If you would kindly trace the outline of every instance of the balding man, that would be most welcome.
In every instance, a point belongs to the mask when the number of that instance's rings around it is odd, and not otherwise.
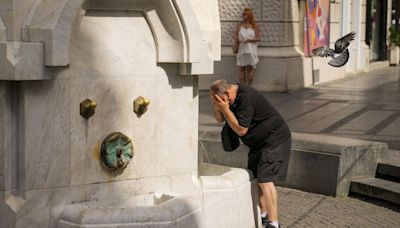
[[[219,122],[225,121],[229,126],[241,139],[244,144],[249,147],[248,162],[248,169],[250,169],[258,180],[261,214],[263,225],[268,228],[273,227],[278,228],[277,193],[274,181],[283,180],[286,176],[291,147],[291,133],[285,121],[279,113],[263,95],[252,87],[240,84],[228,84],[226,80],[217,80],[210,85],[210,98],[213,105],[213,111],[215,119]]]

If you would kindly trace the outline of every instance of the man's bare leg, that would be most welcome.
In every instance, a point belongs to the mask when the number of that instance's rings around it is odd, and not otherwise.
[[[259,197],[260,207],[261,213],[266,212],[268,212],[267,208],[266,199],[263,193],[260,184],[259,186]]]
[[[265,225],[268,220],[268,213],[266,199],[262,191],[260,185],[258,188],[259,197],[260,209],[262,221],[262,224]]]
[[[261,200],[265,201],[266,209],[268,213],[269,220],[272,221],[278,221],[278,217],[277,198],[277,191],[275,186],[273,182],[268,182],[266,183],[259,183],[259,186],[262,192],[262,199],[261,196],[261,192],[260,195],[260,206],[262,211],[262,204]]]

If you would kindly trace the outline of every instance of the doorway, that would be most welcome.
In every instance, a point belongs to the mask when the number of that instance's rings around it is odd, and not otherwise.
[[[386,29],[387,17],[387,0],[367,0],[366,36],[365,42],[369,45],[370,49],[370,61],[386,60],[387,51],[386,38],[387,33]]]

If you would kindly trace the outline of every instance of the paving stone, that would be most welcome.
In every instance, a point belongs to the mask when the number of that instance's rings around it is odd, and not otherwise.
[[[337,197],[337,198],[290,189],[278,187],[279,220],[282,227],[400,227],[400,209],[394,205],[384,202],[368,199],[368,201],[357,196],[357,198],[349,197]]]
[[[294,130],[298,129],[299,131],[306,132],[321,132],[322,130],[327,128],[340,120],[353,113],[365,107],[365,105],[344,103],[332,103],[325,106],[313,112],[289,122],[289,124]]]
[[[304,114],[305,113],[316,110],[320,107],[329,103],[329,101],[317,100],[305,100],[293,99],[286,102],[282,103],[277,106],[276,107],[285,119],[289,120],[295,118]]]
[[[341,131],[359,131],[363,133],[367,132],[367,131],[373,127],[378,124],[394,112],[388,111],[369,111],[352,120],[345,125],[339,128],[338,130]]]
[[[366,97],[361,95],[343,94],[322,94],[314,98],[330,100],[358,100],[363,101],[367,99]]]
[[[400,117],[399,117],[384,129],[377,134],[379,135],[394,136],[398,136],[400,141]]]
[[[400,104],[390,104],[386,105],[383,109],[386,110],[400,110]]]

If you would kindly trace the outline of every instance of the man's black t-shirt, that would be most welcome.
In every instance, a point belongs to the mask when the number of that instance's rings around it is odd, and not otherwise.
[[[290,135],[290,131],[286,123],[280,114],[262,94],[253,88],[249,86],[238,84],[238,92],[234,104],[230,106],[231,111],[234,113],[240,125],[248,128],[248,132],[243,136],[241,138],[244,144],[251,148],[255,148],[263,146],[273,147],[285,141]]]

